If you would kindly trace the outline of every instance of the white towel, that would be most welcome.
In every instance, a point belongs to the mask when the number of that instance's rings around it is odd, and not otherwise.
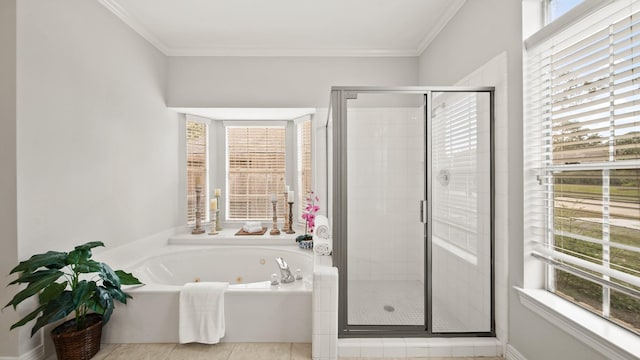
[[[318,242],[314,241],[314,252],[316,255],[325,256],[331,255],[332,251],[330,243],[325,241]]]
[[[262,223],[260,222],[245,222],[244,226],[241,228],[246,232],[251,233],[258,232],[262,231]]]
[[[324,256],[331,255],[332,251],[332,242],[328,218],[323,215],[318,215],[315,220],[315,226],[313,238],[314,248],[314,254]]]
[[[315,226],[314,235],[317,237],[324,239],[328,239],[332,236],[331,235],[329,224],[329,221],[327,217],[323,215],[318,215],[315,220]]]
[[[183,286],[180,292],[179,313],[179,339],[180,343],[186,343],[195,342],[209,344],[213,344],[218,343],[225,334],[224,305],[224,293],[228,286],[228,283],[216,282],[201,282],[197,283],[188,283]]]

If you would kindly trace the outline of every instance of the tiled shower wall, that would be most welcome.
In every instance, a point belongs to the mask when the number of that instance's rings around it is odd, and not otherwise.
[[[349,257],[348,262],[349,280],[424,280],[424,253],[423,226],[419,219],[419,200],[424,199],[424,125],[422,108],[410,107],[398,108],[349,108],[347,127],[348,194],[348,247]]]

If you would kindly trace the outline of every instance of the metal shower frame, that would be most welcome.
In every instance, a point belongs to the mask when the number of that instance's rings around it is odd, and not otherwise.
[[[338,336],[342,338],[361,337],[495,337],[495,180],[495,143],[494,134],[495,112],[495,87],[468,87],[464,86],[444,87],[360,87],[334,86],[331,90],[330,112],[333,122],[332,140],[333,144],[332,208],[331,214],[334,246],[333,263],[339,270]],[[357,94],[408,94],[423,95],[426,99],[424,115],[425,127],[426,171],[426,189],[427,210],[425,258],[426,295],[424,299],[426,312],[424,325],[349,325],[348,321],[347,224],[347,170],[347,100],[357,99]],[[490,111],[490,246],[491,299],[490,332],[434,332],[432,322],[432,278],[432,207],[431,200],[432,196],[431,143],[428,138],[431,131],[433,92],[462,92],[489,93]]]

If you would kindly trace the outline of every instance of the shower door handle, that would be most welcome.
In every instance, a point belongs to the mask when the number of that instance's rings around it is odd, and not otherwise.
[[[419,201],[420,209],[420,222],[425,223],[427,223],[427,201],[425,200],[421,200]]]

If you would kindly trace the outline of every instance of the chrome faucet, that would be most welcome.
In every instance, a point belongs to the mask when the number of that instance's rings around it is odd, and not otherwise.
[[[278,257],[275,259],[277,263],[281,273],[281,283],[290,283],[295,281],[295,279],[293,275],[292,275],[288,265],[284,259],[280,257]]]

